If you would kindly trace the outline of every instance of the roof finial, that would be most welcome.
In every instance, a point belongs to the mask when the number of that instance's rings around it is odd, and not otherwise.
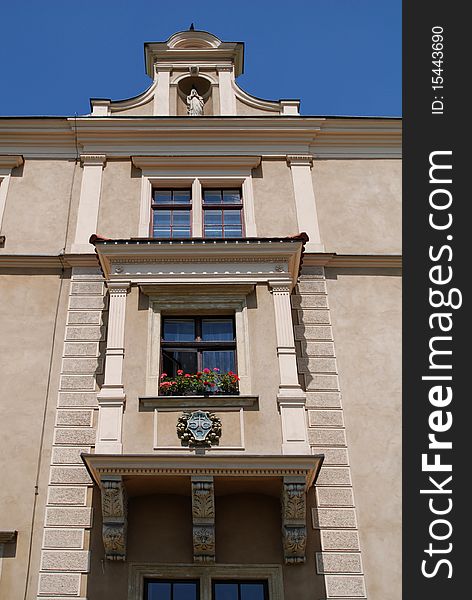
[[[192,22],[189,28],[189,31],[193,31],[195,30],[194,25],[194,23]]]

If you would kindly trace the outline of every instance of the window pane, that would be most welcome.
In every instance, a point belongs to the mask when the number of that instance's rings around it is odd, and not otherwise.
[[[170,238],[171,236],[171,231],[170,227],[166,228],[158,227],[154,227],[153,232],[153,236],[157,238]]]
[[[220,204],[222,200],[221,194],[221,190],[204,190],[203,195],[204,199],[204,203],[210,204],[215,203]]]
[[[223,203],[228,204],[240,204],[241,202],[240,190],[223,190]]]
[[[207,341],[230,341],[234,340],[233,323],[231,319],[202,319],[202,340]]]
[[[156,190],[155,192],[154,199],[155,203],[160,204],[171,204],[172,202],[172,192],[169,190]]]
[[[242,583],[240,586],[241,596],[241,600],[265,600],[265,585],[261,582],[256,583]]]
[[[235,367],[234,354],[234,350],[214,351],[206,351],[206,350],[202,352],[202,364],[203,368],[207,368],[211,369],[218,368],[221,372],[234,371]]]
[[[181,226],[189,226],[190,224],[190,211],[188,210],[174,210],[173,213],[173,223],[174,227]]]
[[[149,582],[147,586],[147,596],[146,600],[171,600],[171,584],[166,582]]]
[[[224,222],[225,226],[228,225],[239,225],[240,227],[241,221],[241,211],[239,210],[225,210],[224,213]]]
[[[190,228],[182,228],[178,227],[180,228],[174,228],[172,232],[173,233],[172,237],[175,238],[190,238]]]
[[[186,583],[173,583],[173,600],[197,600],[197,584],[193,582]]]
[[[216,582],[214,585],[214,600],[238,600],[238,584],[234,583],[222,583]]]
[[[209,228],[205,228],[205,237],[210,238],[222,238],[223,236],[223,230],[221,227],[215,228],[217,227],[213,227]]]
[[[174,190],[173,195],[174,203],[178,203],[179,204],[183,203],[187,204],[190,203],[191,199],[191,194],[189,190]]]
[[[164,341],[179,341],[177,342],[191,341],[195,341],[195,323],[193,319],[166,319],[163,320],[163,337]]]
[[[225,227],[224,230],[224,236],[225,238],[240,237],[242,236],[242,228],[240,227],[230,226],[232,227]]]
[[[222,223],[222,219],[223,211],[221,210],[205,210],[204,213],[204,220],[205,226],[210,225],[219,225]]]
[[[196,373],[198,369],[197,351],[189,350],[190,351],[171,350],[163,349],[162,355],[163,357],[162,372],[163,372],[170,376],[174,376],[177,374],[177,370],[182,370],[186,373]]]
[[[172,211],[168,210],[157,210],[155,211],[154,212],[154,223],[160,226],[170,225],[171,221],[171,219]]]

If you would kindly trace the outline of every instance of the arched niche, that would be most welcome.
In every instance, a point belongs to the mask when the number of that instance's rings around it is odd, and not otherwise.
[[[213,89],[211,81],[205,77],[199,76],[188,76],[180,79],[176,82],[176,89],[177,115],[182,116],[187,115],[187,97],[193,88],[195,88],[204,101],[203,111],[204,115],[212,115],[216,113],[212,91]]]

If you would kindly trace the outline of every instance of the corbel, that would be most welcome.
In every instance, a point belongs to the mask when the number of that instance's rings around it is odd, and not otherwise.
[[[103,542],[105,550],[105,557],[110,560],[126,560],[127,511],[127,498],[122,476],[108,476],[101,478],[101,492],[102,520],[103,524],[102,529]]]
[[[215,561],[215,515],[214,482],[212,476],[192,476],[191,481],[192,511],[193,535],[193,552],[194,562],[205,562],[207,563]]]
[[[284,560],[287,565],[301,563],[305,562],[306,543],[307,539],[306,518],[306,480],[302,477],[284,477],[283,481],[282,498],[282,537],[284,556]]]

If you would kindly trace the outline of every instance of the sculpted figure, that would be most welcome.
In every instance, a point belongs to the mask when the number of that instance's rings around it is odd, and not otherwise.
[[[204,102],[202,97],[200,96],[195,88],[192,88],[190,95],[187,96],[187,111],[189,116],[203,116],[203,108]]]

